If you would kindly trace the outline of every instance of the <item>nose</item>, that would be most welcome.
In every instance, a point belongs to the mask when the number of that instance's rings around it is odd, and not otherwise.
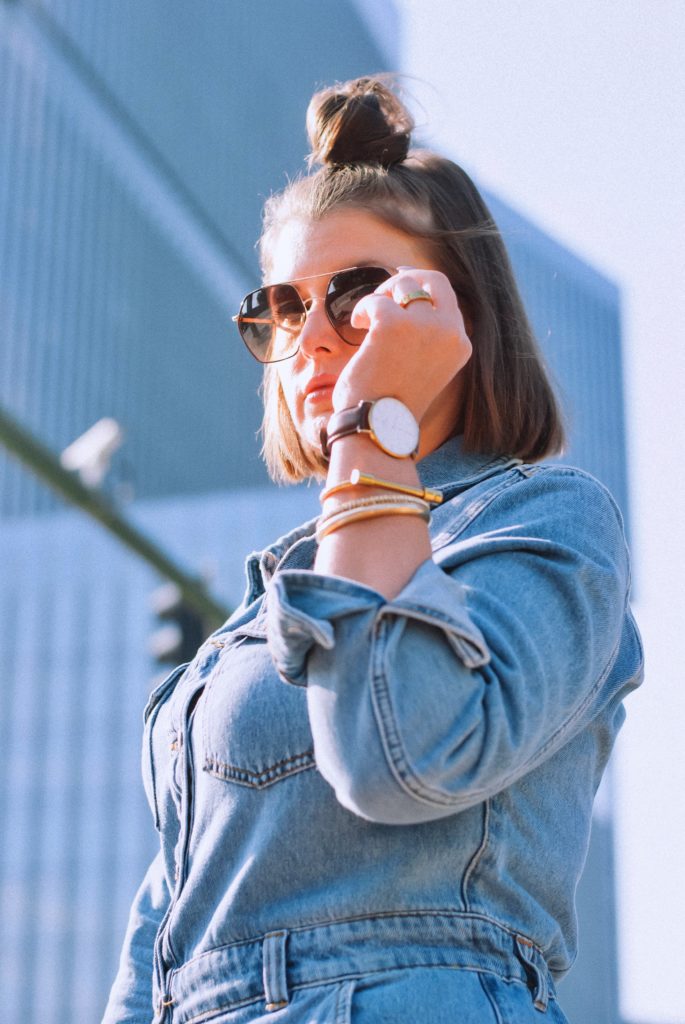
[[[299,338],[299,349],[308,358],[312,358],[324,352],[334,352],[345,344],[335,331],[328,318],[323,299],[314,299],[308,306],[305,322],[300,331]]]

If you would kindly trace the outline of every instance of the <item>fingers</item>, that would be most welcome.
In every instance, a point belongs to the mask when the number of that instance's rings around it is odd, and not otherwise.
[[[444,302],[451,303],[456,297],[453,289],[446,275],[437,270],[426,270],[415,267],[402,266],[397,269],[397,273],[377,288],[376,293],[389,294],[398,302],[404,295],[420,289],[428,291],[432,298],[435,306]]]
[[[438,309],[443,316],[453,317],[459,309],[455,294],[446,276],[439,271],[405,267],[400,267],[396,274],[380,285],[373,294],[366,296],[356,305],[351,318],[352,327],[368,330],[381,318],[387,322],[395,321],[400,324],[410,311],[413,323],[428,323]],[[430,300],[418,298],[422,293],[428,293]]]
[[[392,293],[393,300],[404,310],[415,301],[421,301],[426,302],[433,307],[435,304],[431,293],[429,289],[421,285],[418,278],[410,274],[407,274],[398,279],[393,286]]]

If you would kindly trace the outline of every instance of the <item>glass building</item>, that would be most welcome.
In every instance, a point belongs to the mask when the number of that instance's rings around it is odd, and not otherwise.
[[[317,512],[316,492],[306,487],[279,489],[270,484],[258,456],[259,368],[246,354],[229,320],[240,297],[259,278],[254,246],[263,198],[302,167],[304,110],[314,87],[397,64],[382,40],[398,38],[397,14],[390,2],[364,8],[346,0],[173,3],[156,0],[0,0],[0,339],[0,405],[58,452],[104,415],[114,417],[126,433],[104,486],[127,514],[193,572],[206,574],[215,593],[231,606],[242,596],[244,555]],[[131,897],[156,844],[138,773],[142,710],[154,669],[146,647],[153,623],[148,599],[159,578],[83,515],[70,511],[0,448],[0,667],[4,696],[0,728],[0,862],[2,1015],[10,1024],[85,1024],[99,1018],[113,976]],[[494,197],[487,197],[506,238],[539,337],[564,397],[573,442],[568,457],[607,482],[626,511],[619,293],[612,284]],[[611,850],[610,787],[600,800],[580,904],[582,954],[563,990],[572,1020],[616,1024],[615,942]]]

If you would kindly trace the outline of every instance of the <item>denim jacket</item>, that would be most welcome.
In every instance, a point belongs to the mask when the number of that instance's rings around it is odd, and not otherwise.
[[[628,605],[629,564],[620,515],[608,492],[588,474],[572,468],[466,455],[455,438],[418,463],[423,484],[442,489],[446,500],[432,510],[432,555],[392,601],[353,580],[314,573],[314,522],[307,523],[247,560],[247,592],[227,623],[203,644],[192,663],[178,668],[153,693],[145,711],[143,768],[145,786],[161,845],[133,904],[125,945],[104,1022],[209,1020],[215,1008],[265,999],[268,1010],[284,1005],[279,978],[307,961],[318,976],[401,959],[408,947],[430,950],[431,962],[478,968],[484,961],[529,980],[539,1009],[577,953],[574,893],[587,852],[593,799],[624,714],[622,700],[641,680],[643,652]]]

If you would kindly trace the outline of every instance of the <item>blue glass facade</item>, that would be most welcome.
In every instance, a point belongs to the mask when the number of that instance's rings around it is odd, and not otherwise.
[[[0,333],[11,340],[1,355],[0,402],[55,448],[61,449],[103,415],[113,415],[125,429],[128,443],[112,469],[140,498],[266,483],[266,475],[255,453],[260,414],[253,397],[260,377],[257,364],[248,359],[229,319],[242,295],[259,278],[254,246],[264,197],[302,167],[306,144],[300,115],[317,83],[352,76],[383,65],[383,57],[352,4],[301,0],[285,4],[204,2],[200,10],[180,3],[43,0],[40,4],[0,3],[0,93],[11,116],[3,119],[0,162]],[[0,453],[0,516],[56,508],[53,499]],[[306,61],[291,56],[306,51]]]
[[[105,487],[130,484],[137,498],[127,511],[192,570],[211,573],[213,589],[230,604],[241,597],[243,557],[318,509],[316,494],[308,488],[278,489],[269,484],[258,457],[259,369],[245,354],[229,320],[240,296],[258,276],[254,248],[262,199],[302,167],[304,110],[315,85],[385,67],[394,57],[382,51],[356,5],[339,0],[176,4],[156,0],[37,0],[32,4],[0,0],[0,94],[4,99],[0,136],[0,403],[58,451],[103,415],[115,416],[127,434]],[[94,525],[66,510],[24,470],[0,451],[0,607],[5,627],[0,635],[0,657],[5,707],[0,722],[1,899],[3,910],[0,979],[5,1019],[26,1024],[96,1021],[112,976],[129,903],[155,842],[138,775],[141,712],[153,670],[145,645],[153,623],[147,600],[158,579]],[[616,288],[494,197],[488,197],[509,245],[534,324],[566,401],[572,443],[568,457],[605,479],[626,509],[619,300]],[[578,1007],[578,1020],[614,1024],[614,954],[610,815],[598,819],[580,901],[586,952],[566,985],[567,1001]],[[377,5],[384,18],[394,17],[392,6]]]
[[[620,294],[616,286],[543,232],[492,196],[488,196],[489,205],[505,237],[529,314],[561,397],[569,434],[569,448],[563,459],[582,466],[607,484],[627,517],[628,513],[620,307]]]

